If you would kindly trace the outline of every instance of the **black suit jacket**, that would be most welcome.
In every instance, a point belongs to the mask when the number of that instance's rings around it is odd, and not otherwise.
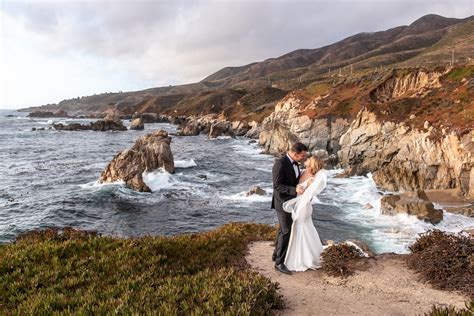
[[[273,167],[272,172],[273,189],[272,206],[270,206],[278,211],[283,211],[282,204],[286,201],[296,197],[296,187],[298,183],[298,178],[295,174],[294,170],[293,165],[287,155],[284,156],[276,160]]]

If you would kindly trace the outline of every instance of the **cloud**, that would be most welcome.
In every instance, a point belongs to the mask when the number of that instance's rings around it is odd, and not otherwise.
[[[7,51],[13,45],[8,41],[16,41],[13,33],[18,33],[35,55],[49,59],[54,69],[54,58],[74,64],[81,60],[93,60],[93,64],[102,65],[95,71],[109,75],[113,71],[127,75],[139,85],[165,85],[197,81],[225,66],[237,66],[278,56],[299,48],[314,48],[329,44],[359,32],[384,30],[388,28],[410,23],[424,14],[433,13],[454,17],[465,17],[472,8],[473,0],[431,1],[382,0],[282,1],[250,0],[230,1],[206,0],[190,1],[178,0],[173,1],[96,1],[2,2],[0,9],[2,20],[1,36],[5,38],[0,48]],[[125,91],[130,85],[115,88]]]

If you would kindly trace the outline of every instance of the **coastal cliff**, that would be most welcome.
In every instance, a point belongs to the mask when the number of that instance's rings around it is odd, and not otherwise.
[[[405,123],[379,122],[373,112],[363,109],[340,140],[341,149],[338,154],[342,166],[350,168],[350,173],[359,175],[370,172],[374,173],[374,179],[378,186],[391,191],[425,189],[459,189],[464,196],[474,197],[474,142],[474,130],[460,137],[453,132],[444,132],[440,139],[434,139],[437,131],[427,123],[424,130],[412,129]]]

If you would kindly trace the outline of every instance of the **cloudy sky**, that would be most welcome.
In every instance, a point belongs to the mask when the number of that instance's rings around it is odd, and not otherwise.
[[[429,12],[445,16],[463,18],[473,14],[473,0],[302,0],[235,0],[231,1],[191,0],[185,1],[177,0],[67,1],[12,1],[0,0],[0,108],[16,108],[58,102],[63,99],[104,92],[137,90],[157,86],[195,82],[225,66],[237,66],[278,56],[299,48],[314,48],[329,44],[359,32],[377,31],[408,24]]]

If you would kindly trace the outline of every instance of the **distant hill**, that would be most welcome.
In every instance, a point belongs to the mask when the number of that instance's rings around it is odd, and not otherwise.
[[[101,112],[108,108],[117,108],[125,113],[142,112],[152,112],[165,114],[182,115],[220,113],[236,117],[236,111],[254,113],[247,118],[259,120],[271,111],[276,102],[289,92],[323,79],[330,73],[362,72],[367,69],[383,66],[389,66],[397,68],[418,66],[429,67],[445,66],[451,61],[453,50],[456,63],[470,63],[474,55],[474,16],[463,19],[448,18],[431,14],[422,17],[407,26],[401,26],[378,32],[357,34],[330,45],[314,49],[299,49],[279,57],[236,67],[226,67],[196,83],[174,86],[152,88],[140,91],[117,93],[108,93],[66,100],[59,103],[25,109],[29,111],[38,109],[52,111],[62,109],[72,114],[84,114],[92,112]]]

